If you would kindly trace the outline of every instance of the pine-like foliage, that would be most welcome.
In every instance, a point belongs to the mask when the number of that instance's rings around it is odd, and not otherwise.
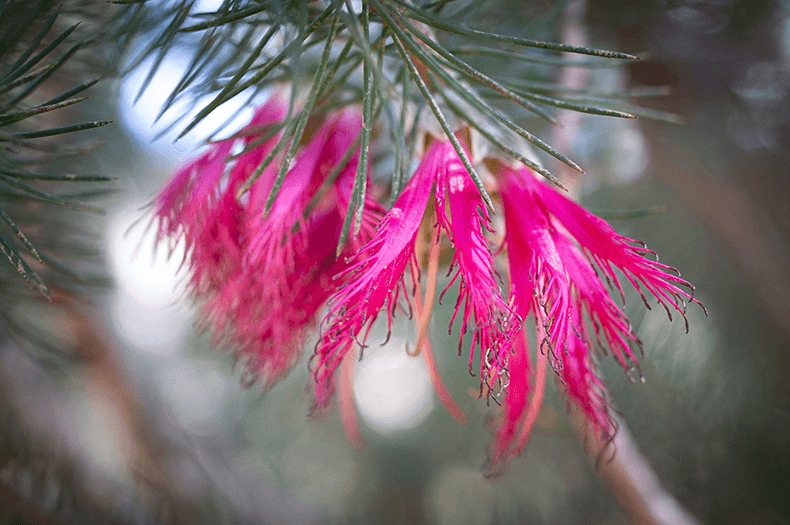
[[[77,40],[79,23],[71,23],[69,14],[62,16],[55,2],[0,2],[0,219],[3,223],[0,233],[0,249],[10,264],[2,266],[2,283],[5,294],[23,293],[9,275],[15,272],[49,298],[48,284],[42,273],[52,274],[49,282],[62,285],[76,277],[65,263],[70,256],[67,252],[81,249],[66,235],[56,235],[62,220],[53,210],[60,208],[96,213],[102,211],[84,202],[96,194],[96,186],[78,184],[110,181],[109,177],[101,175],[45,172],[48,167],[66,158],[80,155],[88,145],[80,146],[68,135],[106,125],[109,121],[70,122],[59,110],[89,100],[85,92],[100,80],[96,77],[72,83],[73,74],[64,75],[64,71],[79,71],[86,64],[75,65],[82,49],[96,44],[89,40]],[[7,326],[14,324],[7,318]]]
[[[129,61],[129,71],[152,59],[153,63],[142,89],[147,87],[168,52],[192,53],[191,62],[161,111],[165,112],[176,100],[212,96],[191,121],[171,124],[183,126],[181,137],[236,96],[251,100],[260,93],[280,89],[290,90],[293,104],[281,127],[281,139],[242,186],[241,196],[275,159],[283,158],[268,201],[269,208],[276,198],[312,117],[347,104],[361,104],[364,119],[359,167],[343,233],[340,244],[346,241],[353,218],[361,218],[366,188],[365,168],[371,158],[371,134],[376,133],[378,144],[389,139],[391,154],[386,155],[392,201],[404,186],[418,138],[417,125],[430,121],[453,145],[487,205],[493,206],[480,175],[452,131],[459,125],[470,125],[492,146],[559,185],[559,181],[546,166],[552,158],[582,173],[582,167],[523,126],[528,122],[534,129],[557,123],[556,111],[562,109],[631,119],[640,109],[623,103],[623,97],[650,95],[646,93],[617,94],[568,89],[556,81],[561,66],[593,68],[614,67],[638,58],[630,54],[510,36],[509,32],[524,34],[524,24],[501,27],[504,16],[494,2],[450,0],[425,3],[385,0],[274,1],[225,0],[215,12],[197,12],[195,0],[180,0],[169,2],[128,2],[124,15],[127,43],[145,34],[141,50]],[[541,38],[554,39],[561,3],[547,11],[525,5],[519,16]],[[629,113],[616,107],[628,106]]]
[[[61,365],[75,361],[73,353],[41,332],[48,314],[41,308],[42,298],[51,299],[56,289],[71,291],[105,281],[96,263],[101,259],[93,232],[87,231],[85,218],[101,215],[103,211],[89,202],[110,190],[108,175],[74,173],[69,167],[78,165],[83,155],[97,145],[95,134],[86,131],[109,124],[104,120],[80,121],[80,107],[65,109],[87,101],[89,89],[100,81],[99,76],[89,77],[89,70],[97,71],[97,44],[104,42],[99,20],[90,20],[96,9],[79,1],[62,6],[60,2],[46,0],[33,2],[0,1],[0,223],[0,298],[0,360],[8,357],[8,337],[13,337],[26,349],[33,361],[45,371],[62,370]],[[12,388],[0,387],[0,467],[2,508],[11,499],[10,508],[1,509],[0,522],[20,511],[16,517],[38,522],[44,519],[40,511],[54,511],[73,506],[75,496],[74,469],[50,436],[37,436],[28,426],[29,417],[15,409]],[[46,503],[47,510],[38,505],[14,504],[24,498]],[[82,501],[83,510],[91,505]]]

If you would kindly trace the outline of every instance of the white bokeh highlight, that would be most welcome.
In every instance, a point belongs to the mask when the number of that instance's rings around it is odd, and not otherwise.
[[[116,286],[111,304],[110,318],[120,337],[127,343],[140,350],[159,354],[176,352],[191,331],[192,315],[183,299],[185,293],[184,273],[179,271],[184,252],[183,245],[177,246],[171,255],[164,244],[155,249],[155,227],[145,229],[150,219],[140,206],[131,206],[117,211],[111,220],[107,233],[109,261]]]
[[[433,410],[435,404],[430,377],[422,358],[409,356],[405,350],[405,341],[394,338],[381,348],[373,344],[365,350],[364,357],[355,364],[354,385],[355,404],[362,419],[372,430],[385,435],[392,435],[415,428],[425,421]]]
[[[186,72],[193,58],[191,54],[175,49],[165,56],[144,92],[139,93],[153,63],[153,59],[148,59],[126,76],[120,90],[118,105],[122,123],[136,141],[150,151],[178,159],[189,157],[202,146],[205,140],[217,131],[222,138],[240,129],[251,120],[255,106],[264,101],[265,95],[251,104],[247,95],[242,94],[221,105],[207,116],[192,130],[182,138],[177,138],[194,116],[214,98],[215,94],[196,98],[185,95],[177,99],[157,122],[157,116],[170,95]],[[168,131],[164,131],[172,122],[176,122]]]

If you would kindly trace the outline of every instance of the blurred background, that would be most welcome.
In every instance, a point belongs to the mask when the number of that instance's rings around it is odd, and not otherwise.
[[[195,312],[185,292],[179,248],[156,247],[146,208],[178,165],[195,154],[205,138],[220,127],[232,132],[247,122],[258,99],[219,111],[177,143],[178,125],[207,100],[197,100],[174,107],[157,121],[159,109],[189,63],[190,48],[171,51],[143,91],[151,62],[125,73],[134,45],[123,54],[100,48],[96,62],[78,65],[78,73],[106,75],[81,111],[87,118],[112,118],[114,125],[90,132],[99,143],[73,160],[83,172],[113,175],[112,194],[92,197],[105,216],[50,211],[54,223],[78,232],[86,247],[78,268],[109,277],[108,282],[53,290],[53,301],[7,299],[37,334],[63,351],[43,350],[5,330],[0,348],[0,523],[447,523],[621,524],[638,521],[613,491],[577,436],[552,383],[527,450],[494,480],[482,476],[492,408],[477,398],[476,386],[446,329],[452,306],[436,309],[431,327],[440,372],[469,419],[459,426],[435,398],[422,360],[408,358],[402,347],[415,338],[413,323],[401,319],[388,346],[372,345],[354,371],[355,402],[366,447],[359,451],[346,440],[337,411],[318,421],[309,420],[307,346],[302,364],[270,392],[242,388],[232,357],[195,329]],[[586,86],[605,92],[667,86],[667,94],[638,99],[648,116],[635,121],[583,115],[566,124],[565,151],[589,173],[573,181],[585,207],[609,217],[620,234],[645,241],[665,262],[680,269],[710,313],[689,309],[690,332],[631,297],[626,310],[645,345],[644,384],[630,382],[614,362],[604,361],[601,369],[634,442],[660,484],[658,509],[678,504],[688,511],[684,523],[739,524],[786,524],[790,518],[790,57],[790,4],[780,0],[589,0],[585,2],[498,1],[485,15],[500,21],[496,31],[558,41],[579,38],[591,45],[640,54],[645,59],[625,66],[585,69],[580,73]],[[636,218],[617,218],[618,211],[667,206],[668,212]],[[77,10],[99,27],[115,6]],[[554,25],[528,28],[531,15],[555,9]],[[204,0],[199,11],[216,10],[215,2]]]

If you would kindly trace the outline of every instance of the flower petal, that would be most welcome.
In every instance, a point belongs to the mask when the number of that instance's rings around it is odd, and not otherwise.
[[[357,341],[359,334],[366,326],[368,331],[382,309],[386,308],[388,327],[391,327],[393,312],[397,305],[401,290],[408,302],[409,293],[405,290],[404,274],[409,264],[413,278],[418,271],[414,253],[415,238],[427,204],[436,175],[441,167],[443,146],[437,143],[429,151],[392,208],[387,212],[372,239],[356,254],[351,265],[335,278],[348,280],[328,301],[330,309],[322,323],[322,332],[315,351],[313,371],[316,387],[315,408],[324,408],[328,403],[334,390],[334,373],[344,356]],[[367,333],[359,344],[364,345]]]

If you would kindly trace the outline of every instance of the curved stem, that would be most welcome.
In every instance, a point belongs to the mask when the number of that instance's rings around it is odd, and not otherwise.
[[[360,432],[355,410],[353,390],[353,379],[356,356],[356,352],[348,351],[344,357],[341,364],[341,375],[339,389],[339,397],[341,421],[348,441],[357,449],[363,449],[366,443]]]
[[[423,312],[417,311],[418,331],[414,353],[410,355],[416,356],[420,354],[423,344],[426,342],[428,334],[428,327],[432,314],[435,298],[435,294],[438,275],[438,266],[440,251],[440,243],[437,241],[431,243],[428,266],[428,276],[426,285],[425,302],[425,307]],[[418,281],[415,296],[415,304],[419,303],[420,291],[421,285]]]
[[[530,405],[519,436],[517,447],[515,453],[518,454],[522,451],[526,444],[533,428],[544,398],[548,357],[541,354],[539,343],[536,351],[537,369],[535,375],[535,389],[530,401]],[[543,336],[543,328],[541,323],[538,323],[538,342]],[[522,330],[522,336],[525,338],[526,348],[529,348],[526,331]]]
[[[425,297],[425,308],[423,308],[421,282],[415,281],[414,303],[415,313],[415,325],[418,332],[417,341],[414,352],[409,352],[409,355],[416,356],[422,354],[429,372],[432,385],[437,396],[442,404],[451,416],[460,424],[464,424],[468,418],[449,392],[440,375],[432,349],[428,328],[434,303],[440,252],[440,244],[433,234],[421,231],[418,235],[416,253],[422,255],[425,251],[425,244],[424,235],[428,236],[428,240],[431,244],[428,262],[428,279]],[[429,220],[433,220],[434,216],[431,212]]]

